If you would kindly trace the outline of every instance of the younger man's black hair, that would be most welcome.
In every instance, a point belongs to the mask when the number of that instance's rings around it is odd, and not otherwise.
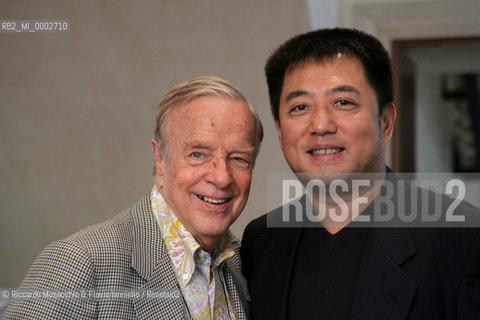
[[[269,93],[272,114],[275,120],[279,121],[279,104],[285,75],[297,67],[310,62],[316,62],[320,63],[327,59],[333,59],[339,55],[359,59],[365,71],[365,76],[376,93],[379,107],[379,117],[382,113],[385,105],[393,101],[393,85],[391,63],[388,53],[378,39],[361,31],[343,28],[335,28],[333,29],[322,29],[299,35],[289,40],[281,46],[271,55],[266,64],[265,69]]]

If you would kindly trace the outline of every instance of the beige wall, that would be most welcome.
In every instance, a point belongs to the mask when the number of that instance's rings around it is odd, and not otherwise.
[[[232,81],[250,100],[259,112],[266,128],[266,135],[255,171],[250,200],[244,213],[234,225],[233,231],[240,236],[247,222],[266,210],[265,188],[267,172],[288,171],[280,151],[269,112],[263,65],[270,52],[291,35],[310,30],[306,4],[302,1],[227,1],[223,0],[207,1],[127,0],[67,1],[9,0],[0,2],[0,19],[70,19],[71,32],[67,34],[0,34],[0,287],[16,287],[32,262],[44,246],[88,225],[106,220],[132,204],[151,187],[152,156],[150,148],[155,108],[165,91],[181,80],[206,74],[217,75]]]

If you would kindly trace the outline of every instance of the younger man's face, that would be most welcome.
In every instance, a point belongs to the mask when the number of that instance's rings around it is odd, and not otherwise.
[[[299,66],[285,75],[279,106],[279,119],[276,123],[280,144],[287,161],[294,172],[318,173],[385,172],[384,153],[386,144],[391,138],[395,116],[395,108],[393,104],[388,104],[380,118],[377,96],[367,79],[362,65],[358,59],[343,56],[320,63],[314,62]]]

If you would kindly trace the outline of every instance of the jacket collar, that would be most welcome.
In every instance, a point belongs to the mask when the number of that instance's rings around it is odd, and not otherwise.
[[[417,284],[405,274],[401,267],[406,261],[416,253],[416,250],[411,239],[409,228],[377,228],[371,230],[369,238],[366,245],[363,259],[357,281],[354,299],[354,303],[352,307],[352,319],[380,319],[388,315],[395,315],[395,319],[407,319],[417,288]]]
[[[150,192],[131,208],[133,223],[133,236],[132,267],[146,282],[138,289],[143,290],[151,289],[156,290],[164,290],[175,295],[175,297],[170,299],[149,299],[141,298],[134,300],[134,307],[139,319],[146,319],[159,318],[164,315],[169,319],[185,319],[186,309],[175,275],[171,262],[161,236],[160,230],[155,220],[152,210],[150,200]]]
[[[416,254],[416,250],[409,228],[407,226],[398,228],[378,227],[371,228],[369,237],[367,241],[357,282],[352,311],[352,319],[379,319],[389,315],[395,315],[395,319],[406,319],[411,308],[418,286],[401,268],[404,263]],[[387,179],[394,184],[394,198],[395,210],[397,210],[398,194],[396,175],[387,167]],[[373,210],[371,206],[367,209]]]

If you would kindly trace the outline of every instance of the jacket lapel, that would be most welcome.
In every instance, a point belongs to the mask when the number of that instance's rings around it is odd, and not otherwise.
[[[247,284],[244,278],[241,273],[241,268],[238,249],[236,253],[233,257],[226,260],[226,263],[223,264],[222,271],[224,275],[225,282],[228,292],[229,298],[235,313],[235,318],[238,320],[246,320],[249,313],[249,305],[247,301]]]
[[[277,319],[282,320],[286,318],[290,293],[290,289],[298,246],[299,240],[302,233],[302,228],[277,228],[269,230],[269,232],[275,233],[264,246],[268,249],[263,252],[264,256],[260,265],[255,266],[256,270],[255,275],[252,279],[250,284],[253,292],[260,296],[252,297],[257,300],[251,303],[255,310],[251,311],[258,315],[263,315],[255,319]],[[264,279],[255,279],[255,277],[262,278]]]
[[[407,317],[416,293],[417,285],[401,270],[400,266],[409,258],[414,255],[416,251],[410,236],[410,232],[408,228],[372,228],[365,249],[364,257],[359,273],[352,311],[352,319],[406,319]]]
[[[285,236],[282,240],[283,244],[280,246],[284,248],[282,260],[285,261],[285,264],[281,264],[275,267],[278,271],[278,292],[282,292],[281,298],[281,302],[280,306],[281,310],[281,315],[280,319],[282,320],[286,319],[288,308],[290,292],[290,289],[298,248],[303,228],[293,228],[285,230],[284,236]]]
[[[264,269],[257,273],[262,277],[269,277],[268,288],[263,288],[260,291],[266,292],[265,297],[260,298],[266,302],[265,306],[257,303],[257,308],[263,308],[261,314],[268,315],[268,319],[278,319],[282,320],[286,319],[289,304],[290,288],[294,270],[298,248],[303,229],[302,222],[295,222],[297,218],[297,214],[296,207],[291,205],[289,208],[289,221],[292,221],[291,227],[269,228],[268,232],[272,232],[268,241],[265,245],[266,250],[264,252],[265,256],[261,259],[266,262],[265,266],[256,266]],[[283,218],[283,207],[279,207],[276,211],[267,214],[267,226],[280,226],[289,224],[278,220]],[[302,212],[302,221],[306,222],[306,196],[304,195],[297,201],[301,204]],[[263,279],[258,281],[264,284],[265,280]],[[268,306],[271,310],[265,310]],[[272,269],[272,260],[274,264]],[[251,286],[255,285],[252,282]]]
[[[137,205],[132,208],[133,226],[133,238],[132,267],[145,281],[144,285],[138,289],[151,290],[157,292],[162,292],[171,293],[175,297],[166,299],[160,298],[155,298],[149,299],[141,298],[134,300],[134,306],[138,319],[185,319],[186,309],[169,256],[161,236],[160,230],[157,224],[152,211],[150,201],[150,196],[148,193]]]

